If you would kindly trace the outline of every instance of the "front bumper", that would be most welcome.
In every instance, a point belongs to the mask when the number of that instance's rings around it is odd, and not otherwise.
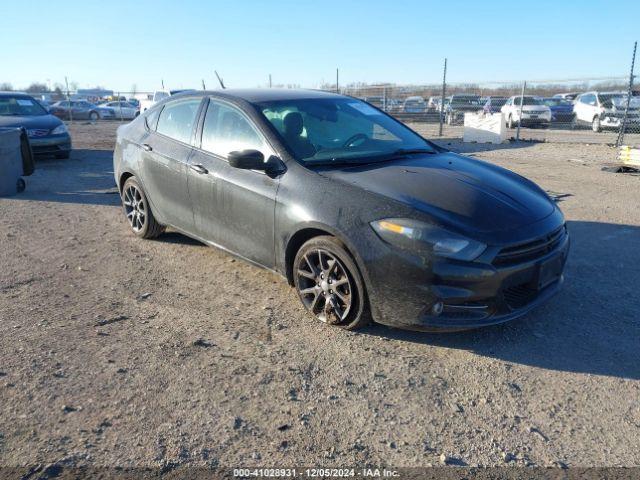
[[[540,126],[549,125],[550,121],[551,121],[551,117],[547,116],[535,116],[523,114],[521,122],[521,126]]]
[[[72,147],[71,138],[69,134],[64,134],[60,135],[51,135],[44,137],[30,137],[29,140],[33,153],[38,156],[62,154],[71,151]]]
[[[548,300],[559,291],[564,280],[562,272],[568,255],[570,240],[565,230],[563,235],[548,252],[527,260],[506,264],[495,264],[483,254],[484,261],[463,262],[441,258],[424,260],[402,252],[392,252],[392,247],[387,250],[380,267],[375,267],[369,272],[371,288],[370,301],[374,318],[378,323],[406,329],[428,331],[468,329],[506,322],[524,315]],[[489,248],[487,255],[494,255],[497,250]],[[380,274],[384,280],[384,285],[377,279]]]
[[[601,116],[601,126],[604,128],[621,128],[624,116],[625,115],[620,114],[616,115],[609,115],[605,114],[604,116]],[[628,116],[626,123],[627,129],[631,126],[636,129],[640,124],[640,116],[635,115],[633,116]]]

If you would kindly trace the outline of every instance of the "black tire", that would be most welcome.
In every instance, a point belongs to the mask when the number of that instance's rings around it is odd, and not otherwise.
[[[355,330],[369,324],[371,320],[365,286],[361,275],[354,261],[341,242],[332,236],[319,236],[311,239],[301,246],[295,257],[293,267],[294,284],[299,297],[306,309],[316,317],[325,323],[337,326],[347,330]]]
[[[68,151],[60,153],[56,154],[55,153],[55,158],[58,159],[69,159],[70,157],[70,152]]]
[[[89,120],[92,121],[96,121],[100,119],[100,114],[99,116],[98,112],[92,111],[89,115]]]
[[[133,233],[140,238],[149,239],[157,238],[164,231],[165,227],[158,223],[153,214],[145,193],[140,185],[134,177],[130,177],[124,184],[121,197],[125,214]]]
[[[602,129],[601,126],[600,118],[599,116],[595,116],[592,121],[592,131],[598,133],[599,131],[600,133]]]
[[[20,178],[17,181],[16,185],[16,189],[17,193],[23,193],[26,188],[26,183],[24,179]]]

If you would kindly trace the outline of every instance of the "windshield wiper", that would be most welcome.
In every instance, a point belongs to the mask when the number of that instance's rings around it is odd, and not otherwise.
[[[413,154],[433,154],[437,153],[435,150],[427,148],[402,148],[387,154],[379,154],[348,158],[335,157],[328,159],[317,161],[305,161],[306,166],[326,166],[347,165],[351,166],[358,165],[364,165],[384,162]]]
[[[419,154],[423,153],[432,154],[437,153],[433,149],[429,148],[402,148],[397,150],[390,154],[393,157],[408,155],[413,154]]]

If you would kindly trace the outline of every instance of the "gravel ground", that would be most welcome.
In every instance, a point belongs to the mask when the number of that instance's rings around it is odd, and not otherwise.
[[[279,277],[170,231],[156,241],[141,241],[129,233],[113,183],[111,158],[116,124],[72,125],[75,150],[69,161],[41,160],[22,195],[0,201],[0,466],[52,463],[131,466],[203,465],[207,467],[393,465],[402,467],[436,465],[640,466],[640,292],[640,176],[602,172],[601,167],[615,157],[611,146],[523,142],[519,145],[486,146],[443,141],[453,148],[522,173],[557,195],[569,224],[573,244],[563,293],[525,318],[507,325],[454,334],[423,334],[373,326],[356,334],[326,327],[305,314],[293,290]]]

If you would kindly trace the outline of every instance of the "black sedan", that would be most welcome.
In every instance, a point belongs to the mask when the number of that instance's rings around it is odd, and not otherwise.
[[[563,216],[553,201],[534,183],[503,168],[453,153],[431,143],[385,113],[357,99],[324,92],[268,89],[184,93],[160,102],[129,124],[119,127],[114,155],[114,174],[122,196],[124,212],[133,232],[141,238],[154,238],[169,226],[208,244],[222,248],[253,263],[281,273],[296,290],[304,306],[321,321],[351,330],[373,321],[415,330],[456,330],[498,323],[521,316],[559,291],[570,243]]]
[[[26,94],[13,92],[0,92],[0,127],[23,127],[27,132],[33,153],[37,155],[53,155],[59,158],[68,158],[72,149],[70,136],[64,123],[59,119],[52,115],[37,101],[32,97]]]

